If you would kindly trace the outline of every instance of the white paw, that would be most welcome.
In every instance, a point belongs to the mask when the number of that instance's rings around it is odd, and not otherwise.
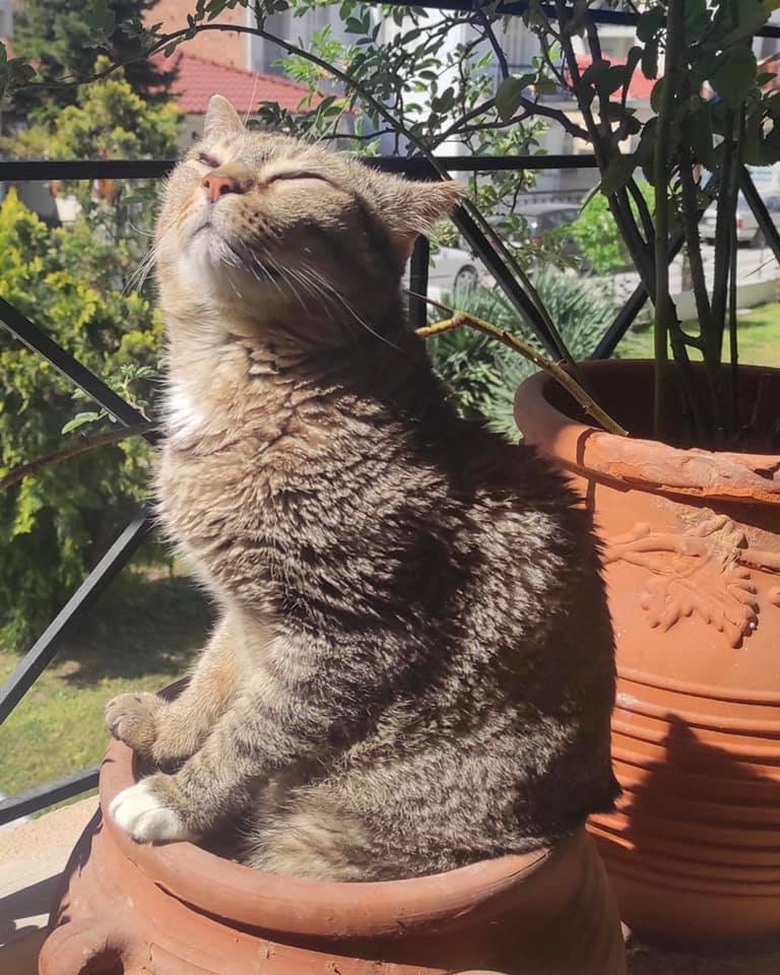
[[[148,780],[144,780],[122,791],[112,801],[109,808],[110,816],[118,826],[138,842],[190,840],[195,838],[186,827],[177,813],[164,805],[162,801],[154,794],[148,784]]]

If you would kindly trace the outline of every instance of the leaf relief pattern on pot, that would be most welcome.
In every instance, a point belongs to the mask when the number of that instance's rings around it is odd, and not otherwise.
[[[604,551],[604,564],[621,561],[650,570],[639,600],[650,625],[667,631],[681,619],[695,615],[724,634],[732,647],[737,648],[758,625],[759,594],[751,573],[753,568],[780,573],[780,552],[751,547],[743,530],[724,514],[710,518],[688,531],[654,531],[647,523],[638,523],[631,531],[612,539]],[[773,605],[780,608],[780,585],[768,590],[768,600]]]

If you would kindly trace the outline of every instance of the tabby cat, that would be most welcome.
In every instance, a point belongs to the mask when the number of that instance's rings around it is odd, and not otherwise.
[[[609,809],[617,792],[609,755],[609,721],[614,692],[613,639],[589,516],[555,473],[527,447],[511,445],[456,415],[432,373],[423,341],[406,328],[399,283],[415,237],[450,212],[459,194],[453,182],[407,182],[315,145],[246,130],[229,102],[217,95],[210,102],[203,139],[174,171],[166,190],[154,247],[168,338],[167,433],[157,481],[162,524],[218,602],[221,618],[183,694],[170,703],[150,694],[123,694],[106,705],[106,724],[155,771],[115,797],[109,815],[137,841],[202,840],[232,834],[239,861],[271,872],[343,881],[388,879],[427,874],[546,844],[581,825],[591,811]]]

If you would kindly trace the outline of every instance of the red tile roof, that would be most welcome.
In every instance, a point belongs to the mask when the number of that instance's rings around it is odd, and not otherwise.
[[[658,79],[649,79],[644,76],[640,67],[637,67],[632,76],[629,86],[627,97],[628,102],[636,102],[649,101],[651,93]],[[577,65],[581,72],[585,71],[592,63],[592,59],[588,57],[577,57]],[[613,66],[624,66],[627,62],[615,59],[608,59]],[[616,95],[615,100],[619,99],[621,88]]]
[[[261,101],[276,101],[284,109],[294,111],[308,93],[308,89],[289,80],[271,75],[256,73],[230,66],[223,65],[180,50],[169,59],[159,60],[161,66],[178,68],[178,75],[172,87],[174,104],[185,114],[204,115],[210,97],[216,93],[224,95],[234,106],[239,113],[253,112]]]

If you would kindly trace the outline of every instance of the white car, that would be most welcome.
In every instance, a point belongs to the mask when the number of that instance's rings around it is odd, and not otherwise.
[[[481,283],[488,284],[493,281],[483,264],[468,251],[453,247],[441,246],[431,256],[429,271],[429,285],[439,288],[442,294],[473,287]]]
[[[763,246],[765,242],[763,234],[759,228],[757,221],[745,198],[740,194],[738,198],[736,217],[736,235],[738,243],[747,243],[752,246]],[[700,233],[703,240],[707,242],[714,242],[716,237],[717,217],[717,204],[713,203],[705,212],[700,223]],[[780,194],[763,195],[763,201],[776,227],[780,230]]]

